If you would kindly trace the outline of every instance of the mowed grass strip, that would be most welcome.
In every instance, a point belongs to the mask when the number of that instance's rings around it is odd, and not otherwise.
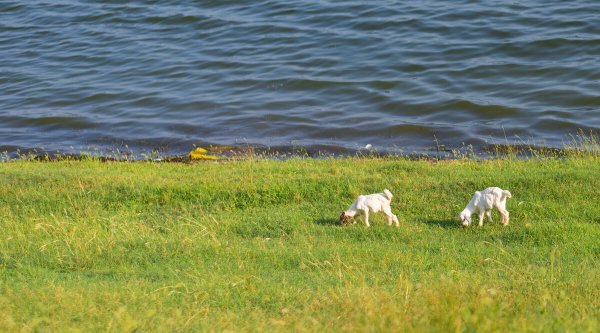
[[[335,159],[248,160],[186,164],[134,163],[106,163],[91,161],[41,163],[23,161],[0,163],[0,327],[5,331],[34,331],[55,332],[78,331],[126,332],[141,331],[407,331],[600,331],[600,158],[428,162],[397,159],[349,158]],[[507,207],[511,214],[510,226],[501,227],[498,212],[493,212],[494,222],[462,229],[456,218],[475,191],[489,186],[499,186],[512,192]],[[395,196],[391,204],[401,223],[400,228],[386,227],[384,215],[373,214],[371,229],[360,223],[347,227],[337,226],[337,218],[359,194],[379,192],[388,187]]]

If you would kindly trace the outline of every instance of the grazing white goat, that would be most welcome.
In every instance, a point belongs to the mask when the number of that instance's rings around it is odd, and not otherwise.
[[[506,226],[509,222],[509,213],[506,209],[506,199],[512,197],[511,193],[498,187],[489,187],[482,191],[476,191],[475,193],[466,207],[460,214],[460,219],[463,226],[468,227],[471,223],[471,216],[474,212],[479,214],[479,226],[483,226],[484,215],[487,216],[490,222],[492,221],[491,214],[491,209],[496,208],[500,213],[502,218],[501,223]]]
[[[395,223],[395,227],[399,227],[399,222],[397,217],[392,213],[390,205],[391,200],[393,197],[392,193],[386,188],[383,193],[379,193],[367,195],[359,195],[356,201],[352,204],[348,210],[342,212],[340,216],[340,223],[343,225],[347,224],[351,221],[356,223],[353,218],[358,213],[363,212],[366,226],[369,227],[369,211],[374,213],[382,211],[387,217],[388,225]]]

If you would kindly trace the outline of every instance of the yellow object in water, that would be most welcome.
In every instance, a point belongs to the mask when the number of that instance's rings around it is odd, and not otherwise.
[[[219,159],[215,156],[207,155],[206,154],[208,151],[205,149],[199,147],[192,150],[189,154],[189,158],[192,160],[215,160]]]

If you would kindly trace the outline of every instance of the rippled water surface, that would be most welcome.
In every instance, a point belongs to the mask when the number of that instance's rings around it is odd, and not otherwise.
[[[381,150],[422,151],[440,143],[450,147],[472,144],[478,148],[488,143],[532,143],[560,146],[579,130],[600,130],[600,1],[229,1],[94,1],[52,0],[0,1],[0,149],[4,151],[37,147],[53,150],[84,150],[88,147],[109,148],[127,146],[143,150],[159,148],[172,153],[184,152],[195,145],[216,144],[358,148],[370,144]]]

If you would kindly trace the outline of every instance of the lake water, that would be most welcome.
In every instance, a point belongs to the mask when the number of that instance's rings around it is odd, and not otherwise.
[[[425,151],[440,144],[450,147],[469,145],[479,148],[491,143],[530,143],[559,147],[580,129],[600,131],[600,1],[221,1],[144,1],[4,0],[0,2],[0,151],[34,148],[67,151],[124,148],[141,151],[155,149],[174,154],[188,151],[195,145],[238,145],[317,148],[327,150],[356,149],[369,144],[380,151]]]

